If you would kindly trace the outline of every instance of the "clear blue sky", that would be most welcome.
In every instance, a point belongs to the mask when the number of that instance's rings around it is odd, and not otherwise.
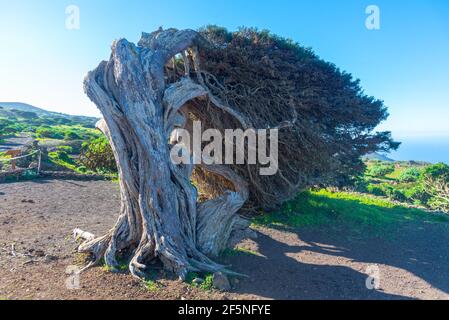
[[[391,117],[381,128],[392,130],[398,138],[403,135],[449,135],[449,1],[445,0],[357,0],[311,0],[307,1],[293,0],[194,0],[186,1],[148,0],[144,1],[132,0],[123,1],[89,0],[0,0],[0,101],[21,101],[52,110],[74,114],[99,115],[95,107],[83,94],[82,81],[85,74],[102,60],[108,58],[112,40],[123,37],[136,42],[142,31],[153,31],[159,27],[196,28],[208,24],[217,24],[233,30],[242,25],[269,29],[280,35],[291,38],[303,45],[312,47],[323,59],[331,61],[361,80],[366,93],[384,100],[390,109]],[[368,30],[365,26],[365,8],[372,3],[380,8],[381,30]],[[72,4],[80,7],[80,30],[69,30],[65,29],[66,7]]]

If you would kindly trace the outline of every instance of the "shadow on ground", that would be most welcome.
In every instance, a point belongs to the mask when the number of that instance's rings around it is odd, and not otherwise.
[[[297,229],[288,229],[260,227],[257,241],[246,241],[240,244],[259,254],[255,255],[249,251],[226,257],[225,262],[234,271],[247,274],[249,278],[241,279],[230,298],[253,299],[263,298],[282,299],[378,299],[449,298],[449,271],[447,262],[449,258],[449,224],[429,219],[393,219],[387,233],[392,237],[386,237],[385,233],[371,232],[369,228],[361,228],[354,234],[354,220],[345,225],[348,216],[333,218],[325,220],[327,224],[314,227],[304,226]],[[107,181],[73,181],[49,179],[40,179],[20,183],[0,184],[0,232],[5,249],[20,238],[17,250],[40,249],[51,255],[65,259],[73,250],[73,243],[66,239],[73,228],[78,227],[96,234],[104,234],[116,221],[116,213],[120,203],[118,184]],[[62,293],[65,298],[77,298],[74,294],[66,291],[64,281],[66,276],[63,271],[54,272],[50,278],[46,274],[53,269],[48,265],[25,265],[20,264],[19,268],[24,268],[27,276],[43,283],[38,294],[45,293],[50,297],[58,297]],[[108,297],[121,298],[130,296],[129,289],[111,277],[107,280],[95,273],[89,297]],[[358,203],[356,207],[342,200],[332,200],[327,202],[331,213],[339,208],[362,214],[365,218],[377,216],[379,223],[375,227],[383,227],[385,223],[382,214],[393,215],[394,210],[371,214],[376,208]],[[22,272],[9,273],[10,268],[0,268],[3,273],[2,283],[9,279],[8,292],[17,297],[28,296],[27,287],[21,283]],[[366,267],[377,263],[381,269],[381,291],[366,289]],[[321,198],[316,201],[322,209],[326,200]],[[55,289],[53,283],[61,284],[60,292]],[[103,289],[109,287],[114,289],[105,294]]]
[[[250,278],[241,280],[236,289],[237,293],[276,299],[404,299],[423,298],[427,299],[444,298],[449,292],[449,271],[447,264],[449,253],[447,246],[449,235],[447,223],[431,223],[423,219],[400,224],[390,238],[366,235],[356,236],[345,229],[344,224],[312,228],[304,227],[293,230],[261,228],[256,241],[257,251],[262,256],[251,254],[241,254],[236,257],[227,258],[226,262],[231,264],[233,270],[247,274]],[[366,285],[367,269],[371,265],[381,265],[381,290],[369,290]],[[400,292],[400,295],[392,294],[386,292]]]
[[[235,292],[241,294],[250,294],[271,299],[313,300],[332,299],[406,299],[407,297],[387,294],[380,291],[366,289],[367,275],[345,266],[306,264],[286,255],[300,252],[304,250],[310,250],[310,247],[292,246],[277,241],[263,234],[259,234],[257,242],[259,246],[259,252],[264,256],[248,255],[230,258],[233,270],[249,275],[248,279],[242,279]]]

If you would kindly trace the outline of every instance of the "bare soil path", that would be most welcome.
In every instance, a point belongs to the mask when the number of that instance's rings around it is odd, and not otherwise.
[[[3,152],[9,150],[16,149],[20,149],[27,145],[29,145],[33,140],[33,139],[30,135],[26,134],[22,134],[15,137],[10,137],[5,139],[5,141],[1,144],[0,145],[0,152]]]
[[[112,274],[98,267],[81,274],[79,290],[67,289],[67,267],[81,264],[80,258],[75,252],[76,244],[70,235],[75,226],[99,235],[104,233],[115,223],[119,202],[118,184],[112,182],[98,181],[40,180],[25,182],[0,184],[0,299],[449,299],[449,229],[447,224],[430,224],[415,221],[400,227],[393,238],[383,239],[367,235],[356,237],[341,226],[287,230],[262,227],[257,229],[258,239],[246,240],[238,245],[243,250],[238,253],[223,257],[224,262],[231,264],[234,270],[247,274],[248,278],[233,281],[233,292],[204,291],[180,282],[158,272],[157,288],[150,291],[128,274]],[[371,290],[366,287],[367,277],[375,271],[379,276],[379,288]]]

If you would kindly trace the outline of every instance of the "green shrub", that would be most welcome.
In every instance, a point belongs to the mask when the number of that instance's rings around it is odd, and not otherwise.
[[[12,117],[8,119],[2,118],[0,118],[0,137],[3,136],[15,135],[25,130],[26,126],[25,124],[21,123],[15,118]]]
[[[403,171],[399,174],[398,179],[401,182],[406,182],[404,183],[414,182],[418,181],[418,180],[420,176],[420,172],[417,168],[413,167]]]
[[[76,169],[81,173],[85,173],[89,170],[84,166],[80,166]]]
[[[367,174],[374,177],[383,177],[386,175],[394,172],[395,168],[393,164],[385,164],[379,163],[381,164],[375,164],[368,168]]]
[[[193,286],[201,289],[207,291],[209,291],[213,289],[213,275],[210,273],[201,274],[194,272],[189,272],[186,277],[186,283],[188,283]],[[199,284],[194,283],[194,279],[197,278],[202,278],[203,276],[203,282]]]
[[[159,290],[159,286],[158,283],[152,280],[146,280],[144,283],[147,290],[151,292],[155,292],[155,291]]]
[[[367,192],[374,195],[379,196],[386,196],[386,194],[384,190],[381,185],[371,184],[370,183],[367,187]]]
[[[80,140],[82,139],[81,135],[74,131],[67,131],[66,133],[65,131],[64,138],[66,140]]]
[[[401,191],[390,185],[384,184],[382,187],[387,197],[392,200],[403,202],[406,200],[406,197]]]
[[[54,160],[67,163],[73,165],[75,164],[74,161],[69,155],[66,151],[61,150],[57,150],[57,151],[49,153],[49,157],[53,160]]]
[[[209,291],[213,289],[213,275],[211,274],[207,274],[205,278],[203,283],[198,286],[202,289],[202,290]]]
[[[364,177],[358,177],[354,179],[353,187],[354,185],[354,191],[364,193],[369,192],[368,190],[369,184],[369,180],[368,180]]]
[[[45,127],[40,127],[36,129],[36,135],[38,138],[42,138],[57,139],[59,140],[64,138],[64,134],[59,130],[53,128]]]
[[[429,196],[428,204],[430,208],[436,210],[440,210],[445,212],[449,212],[449,166],[443,163],[439,163],[428,167],[425,169],[422,175],[422,182],[426,192]]]
[[[99,137],[101,135],[97,131],[92,129],[83,127],[79,125],[74,126],[64,125],[54,125],[52,126],[43,126],[36,128],[35,133],[38,138],[46,138],[62,140],[62,139],[67,140],[76,140],[91,139]]]
[[[425,177],[431,177],[435,179],[445,180],[443,181],[449,182],[449,165],[443,163],[439,163],[434,165],[429,166],[424,170],[423,175]]]
[[[422,205],[427,206],[430,198],[430,196],[426,191],[422,185],[418,185],[411,188],[405,189],[404,194],[408,201],[417,205]]]
[[[371,184],[367,186],[368,193],[378,196],[383,196],[387,197],[392,200],[399,201],[403,202],[407,200],[407,198],[402,191],[396,188],[391,185],[384,183],[382,184]]]
[[[95,139],[83,144],[81,154],[79,160],[79,164],[85,167],[90,170],[100,172],[117,172],[116,161],[110,145],[106,137],[102,136],[102,137]]]
[[[57,149],[59,151],[63,151],[67,153],[68,154],[73,154],[73,148],[70,146],[58,146]]]

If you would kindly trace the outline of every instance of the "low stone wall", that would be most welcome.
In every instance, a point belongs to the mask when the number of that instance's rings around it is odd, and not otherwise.
[[[18,181],[19,179],[27,169],[19,169],[12,171],[8,171],[0,172],[0,183],[12,178],[14,179],[15,177]]]

